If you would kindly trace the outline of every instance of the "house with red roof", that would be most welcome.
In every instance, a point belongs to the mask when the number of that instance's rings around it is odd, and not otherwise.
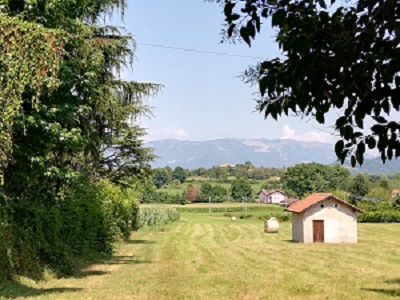
[[[362,212],[362,210],[355,206],[328,193],[314,193],[305,199],[295,202],[284,210],[292,213],[292,240],[305,243],[357,243],[358,239],[357,220],[357,213]]]
[[[259,199],[259,203],[267,203],[280,204],[281,202],[282,201],[288,198],[286,193],[284,191],[278,190],[272,189],[274,190],[267,190],[263,189],[258,193]]]

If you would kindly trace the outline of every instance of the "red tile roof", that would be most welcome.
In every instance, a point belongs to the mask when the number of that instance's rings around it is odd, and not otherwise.
[[[302,200],[296,202],[290,205],[285,211],[297,213],[301,213],[305,211],[311,207],[325,200],[334,200],[339,202],[345,205],[351,209],[356,212],[363,212],[362,210],[355,206],[350,204],[347,202],[336,197],[331,194],[327,193],[313,193],[313,194],[306,198]]]

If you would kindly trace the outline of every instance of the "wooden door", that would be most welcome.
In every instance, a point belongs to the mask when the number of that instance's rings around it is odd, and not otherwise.
[[[313,242],[316,243],[323,243],[324,241],[324,221],[322,220],[313,220]]]

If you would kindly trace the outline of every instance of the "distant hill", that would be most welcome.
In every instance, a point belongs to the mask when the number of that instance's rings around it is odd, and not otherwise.
[[[358,164],[355,168],[351,168],[351,166],[349,163],[345,163],[344,166],[348,167],[351,172],[353,173],[357,173],[362,172],[360,173],[377,174],[390,174],[400,172],[400,159],[393,159],[392,161],[388,161],[387,160],[385,164],[383,164],[380,158],[375,158],[371,159],[366,159],[361,167]]]
[[[193,169],[202,167],[209,168],[213,166],[227,164],[240,164],[249,161],[257,167],[288,167],[300,163],[315,162],[323,164],[335,164],[337,160],[332,144],[313,142],[304,142],[286,139],[278,139],[274,140],[264,139],[221,139],[205,141],[185,141],[170,139],[147,142],[146,146],[154,148],[155,154],[161,157],[152,163],[152,167],[162,167],[169,166],[173,168],[180,166],[184,168]],[[364,163],[361,167],[352,168],[348,162],[344,164],[352,173],[356,173],[360,172],[372,174],[388,174],[400,172],[400,160],[387,161],[384,165],[379,158],[375,158],[370,155],[366,155]]]
[[[314,162],[325,164],[329,164],[336,160],[333,145],[324,143],[312,142],[303,142],[285,139],[272,140],[264,139],[221,139],[206,141],[184,141],[169,139],[149,142],[146,145],[155,149],[155,154],[161,157],[153,163],[153,167],[164,167],[168,165],[172,168],[179,166],[190,169],[202,167],[209,168],[215,165],[230,164],[239,164],[249,160],[254,166],[275,167],[288,167],[299,163]]]

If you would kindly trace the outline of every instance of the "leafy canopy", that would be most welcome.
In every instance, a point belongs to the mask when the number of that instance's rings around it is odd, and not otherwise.
[[[284,185],[285,189],[288,189],[294,192],[296,196],[303,197],[305,194],[315,192],[326,192],[336,190],[346,190],[351,177],[349,170],[339,166],[340,165],[330,166],[324,165],[317,163],[311,163],[305,164],[299,164],[288,168],[286,172],[282,175],[281,180]]]
[[[229,38],[240,37],[250,46],[265,23],[270,22],[276,34],[275,39],[284,57],[265,60],[245,73],[249,81],[258,83],[260,95],[257,108],[267,117],[272,117],[277,120],[279,116],[292,114],[311,117],[321,124],[325,123],[327,113],[332,110],[340,111],[335,126],[340,138],[335,147],[336,154],[342,163],[350,156],[352,166],[363,163],[366,148],[378,150],[383,162],[400,156],[400,123],[387,119],[391,112],[400,110],[400,35],[398,21],[400,17],[400,7],[397,0],[360,0],[334,6],[335,0],[330,1],[331,7],[323,0],[219,0],[211,2],[223,3],[226,26],[225,35]],[[369,129],[365,128],[365,122],[368,118],[372,119],[373,124]]]
[[[0,18],[0,38],[7,42],[0,45],[0,99],[3,104],[0,109],[0,149],[1,167],[10,186],[27,186],[33,181],[48,183],[50,178],[60,187],[71,178],[78,175],[82,170],[90,170],[94,177],[102,177],[125,186],[132,183],[132,178],[142,177],[149,172],[148,162],[154,158],[151,150],[144,147],[142,137],[145,133],[139,122],[141,116],[150,114],[150,108],[145,104],[146,97],[158,91],[159,85],[122,80],[118,74],[123,67],[132,67],[135,45],[133,38],[122,29],[99,22],[105,13],[112,13],[118,6],[123,12],[126,4],[123,0],[73,1],[60,1],[52,0],[45,3],[41,1],[5,1],[6,5],[0,5],[3,12]]]

